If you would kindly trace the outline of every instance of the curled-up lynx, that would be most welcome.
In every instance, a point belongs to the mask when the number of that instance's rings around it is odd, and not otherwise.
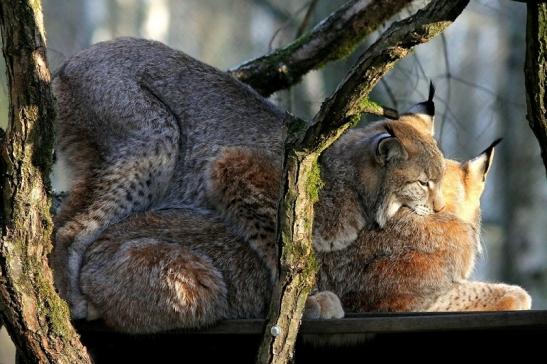
[[[254,250],[213,212],[182,208],[136,214],[108,228],[86,252],[81,274],[81,288],[97,316],[117,330],[138,333],[205,326],[225,318],[251,318],[264,317],[271,293],[270,269]],[[468,281],[478,246],[479,199],[484,185],[484,178],[492,157],[492,148],[477,158],[462,164],[446,160],[447,170],[440,188],[447,202],[444,211],[422,217],[404,207],[385,225],[384,230],[374,230],[361,233],[358,239],[346,248],[330,252],[317,252],[321,264],[318,280],[320,291],[308,299],[305,315],[309,318],[333,318],[343,316],[344,312],[337,295],[341,298],[347,311],[410,311],[503,310],[526,309],[530,307],[530,298],[524,290],[516,286]]]
[[[266,257],[275,257],[275,204],[279,195],[281,154],[276,154],[270,149],[224,144],[205,166],[203,176],[207,204],[187,207],[166,208],[132,215],[123,221],[110,225],[85,252],[79,282],[83,296],[91,305],[93,313],[118,330],[133,332],[152,332],[176,328],[202,327],[221,319],[263,317],[271,295],[271,273],[277,261]],[[425,217],[441,208],[440,183],[444,167],[444,160],[432,136],[431,123],[421,128],[424,116],[417,114],[406,114],[401,120],[382,121],[365,127],[348,131],[321,159],[321,172],[324,184],[316,209],[319,217],[314,226],[314,247],[319,251],[339,250],[344,252],[366,225],[379,229],[386,226],[401,207]],[[338,297],[324,288],[308,300],[308,317],[340,317],[344,314]],[[264,244],[252,244],[255,234]]]
[[[447,160],[447,167],[441,188],[447,207],[440,212],[426,216],[420,216],[403,208],[388,223],[383,230],[362,231],[356,242],[343,251],[323,253],[318,254],[322,267],[318,284],[320,289],[329,289],[339,295],[346,311],[485,311],[530,309],[531,297],[520,287],[503,284],[467,281],[473,269],[479,245],[480,215],[479,204],[485,181],[485,177],[493,157],[493,145],[478,157],[463,164]]]
[[[248,87],[226,74],[158,42],[124,38],[97,44],[67,60],[54,79],[53,86],[58,108],[56,150],[63,155],[76,178],[56,221],[56,240],[51,259],[57,287],[63,297],[69,301],[73,318],[87,317],[87,298],[80,292],[79,277],[83,256],[87,248],[109,227],[135,214],[169,209],[204,210],[222,220],[230,233],[246,242],[270,270],[270,281],[276,276],[277,251],[275,237],[276,205],[279,194],[287,115]],[[365,226],[384,226],[403,205],[422,216],[442,207],[438,185],[443,169],[443,158],[431,134],[421,132],[412,125],[420,122],[422,107],[418,107],[399,121],[384,121],[367,128],[350,130],[322,159],[321,164],[324,186],[317,209],[317,222],[314,228],[314,245],[321,251],[341,249],[350,244]],[[228,173],[235,168],[242,173]]]

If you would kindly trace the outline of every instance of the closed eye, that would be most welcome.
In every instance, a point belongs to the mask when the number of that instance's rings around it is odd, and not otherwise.
[[[430,186],[429,185],[429,181],[420,181],[422,180],[418,181],[419,182],[421,186],[426,187]]]

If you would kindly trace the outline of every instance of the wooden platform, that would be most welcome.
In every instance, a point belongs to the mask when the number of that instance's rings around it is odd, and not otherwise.
[[[466,359],[472,352],[473,358],[482,357],[489,359],[496,357],[503,359],[510,354],[517,354],[521,359],[528,355],[544,355],[547,342],[547,311],[521,311],[516,312],[458,313],[433,313],[353,314],[338,320],[305,320],[302,324],[296,354],[296,363],[325,363],[336,364],[366,361],[354,359],[381,356],[392,357],[402,355],[407,359],[433,359],[432,350],[449,353],[451,359]],[[253,363],[265,324],[265,320],[227,320],[207,329],[197,330],[176,330],[150,335],[128,335],[114,332],[98,322],[80,322],[76,324],[84,342],[93,355],[97,364],[110,363]]]
[[[300,334],[350,334],[373,333],[396,333],[434,331],[469,330],[532,328],[547,329],[547,311],[531,311],[450,313],[401,313],[379,314],[375,313],[349,314],[344,319],[320,320],[304,320],[300,330]],[[244,319],[240,320],[229,320],[223,321],[210,328],[198,330],[175,330],[162,333],[160,335],[260,335],[264,332],[265,320],[259,319]],[[99,322],[82,322],[77,324],[80,331],[100,333],[112,331]]]

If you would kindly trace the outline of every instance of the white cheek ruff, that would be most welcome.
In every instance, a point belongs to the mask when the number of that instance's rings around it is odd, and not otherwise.
[[[391,201],[388,206],[386,213],[388,219],[394,216],[397,212],[402,206],[402,204],[397,200],[393,201]]]
[[[416,206],[412,206],[411,209],[417,214],[421,216],[425,216],[431,214],[432,212],[432,211],[429,207],[422,205],[418,205]]]

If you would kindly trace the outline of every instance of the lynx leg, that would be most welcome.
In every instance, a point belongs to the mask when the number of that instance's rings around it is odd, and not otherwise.
[[[119,158],[116,163],[102,171],[90,184],[91,203],[70,219],[56,231],[56,252],[55,267],[59,276],[66,275],[55,280],[65,283],[59,287],[61,294],[67,298],[72,307],[72,313],[75,318],[85,317],[85,301],[79,292],[78,285],[78,278],[82,257],[89,244],[94,241],[106,227],[126,217],[131,213],[144,210],[160,200],[164,188],[171,176],[175,158],[168,159],[167,155],[169,148],[165,147],[158,159],[154,161],[152,155],[136,159]]]
[[[210,324],[225,316],[226,299],[227,291],[221,272],[215,268],[209,258],[177,243],[171,243],[149,238],[142,238],[124,241],[117,241],[106,238],[96,241],[87,251],[81,273],[81,290],[93,307],[93,315],[102,317],[109,326],[125,332],[148,333],[178,328],[195,328]]]
[[[241,235],[258,254],[270,269],[272,281],[276,281],[278,260],[277,256],[276,233],[277,205],[279,191],[280,167],[275,164],[275,158],[264,153],[250,148],[233,147],[225,149],[222,155],[209,166],[208,196],[210,201],[232,225],[236,227],[237,232]]]
[[[499,311],[522,310],[527,310],[531,308],[531,298],[527,292],[519,286],[496,283],[472,282],[465,281],[459,283],[447,293],[437,299],[426,311]]]
[[[304,318],[311,319],[326,319],[343,318],[345,314],[339,297],[334,293],[330,291],[321,291],[309,296],[306,302],[304,313]]]

